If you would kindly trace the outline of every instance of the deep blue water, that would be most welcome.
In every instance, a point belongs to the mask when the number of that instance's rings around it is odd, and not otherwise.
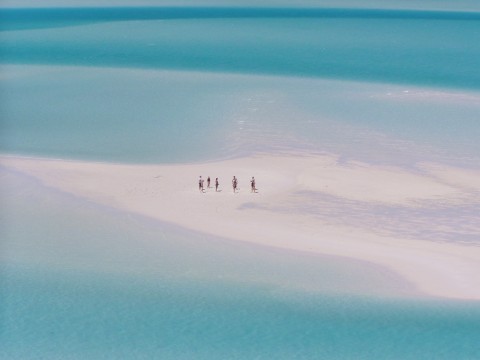
[[[480,77],[477,69],[480,56],[480,13],[472,12],[377,10],[354,9],[198,8],[130,8],[32,9],[0,9],[2,47],[0,61],[4,63],[32,63],[206,70],[213,71],[321,77],[479,89]],[[25,31],[5,31],[17,28]],[[68,25],[85,25],[72,27]]]
[[[118,7],[112,7],[46,8],[6,8],[1,10],[0,17],[3,29],[22,29],[42,27],[49,27],[110,21],[117,21],[173,19],[244,19],[253,18],[258,19],[285,18],[324,18],[349,19],[353,18],[368,19],[410,19],[433,20],[480,20],[480,14],[472,11],[450,11],[383,9],[339,8],[263,7],[220,7],[216,6],[202,7],[173,7],[169,6],[155,7]]]

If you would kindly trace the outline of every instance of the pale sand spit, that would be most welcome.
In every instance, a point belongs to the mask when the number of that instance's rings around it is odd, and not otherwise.
[[[251,157],[204,163],[168,165],[134,165],[1,156],[0,162],[5,168],[34,177],[47,186],[105,205],[179,225],[197,231],[230,239],[295,250],[347,257],[367,261],[387,267],[403,277],[425,295],[463,299],[480,299],[480,214],[469,213],[451,221],[449,227],[435,214],[463,204],[478,206],[480,202],[480,171],[465,170],[434,164],[421,164],[413,170],[351,162],[342,163],[333,155],[305,154],[276,155],[264,154]],[[200,175],[205,179],[210,176],[212,186],[203,193],[198,190],[198,179]],[[239,179],[239,191],[234,195],[230,181],[234,175]],[[249,180],[254,175],[256,179],[258,192],[251,194]],[[470,242],[456,241],[457,232],[459,237],[468,235]],[[214,182],[217,176],[220,182],[220,192],[215,192]],[[452,238],[442,239],[443,232]],[[427,215],[418,217],[426,209]]]

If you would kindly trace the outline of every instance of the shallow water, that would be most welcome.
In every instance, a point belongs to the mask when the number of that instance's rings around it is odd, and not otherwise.
[[[447,11],[438,5],[429,9],[404,11],[399,9],[375,10],[358,8],[248,8],[208,7],[0,9],[2,50],[0,54],[2,135],[0,150],[5,153],[133,162],[180,162],[239,156],[261,151],[303,150],[332,152],[355,160],[408,164],[434,157],[471,166],[478,163],[480,156],[478,115],[480,107],[478,60],[480,56],[480,13],[473,11]]]
[[[281,358],[369,359],[376,357],[392,359],[414,359],[428,355],[437,359],[472,359],[478,351],[480,311],[479,302],[434,300],[415,295],[415,289],[388,271],[366,263],[333,257],[314,256],[216,239],[99,206],[44,187],[23,175],[2,171],[2,237],[0,299],[0,358],[9,359],[59,358],[66,359],[118,359],[159,357],[168,359]]]
[[[314,296],[288,291],[276,291],[244,284],[193,281],[151,281],[125,276],[119,277],[62,272],[23,271],[16,269],[14,275],[8,273],[2,282],[2,291],[8,295],[2,299],[3,317],[0,357],[7,359],[61,358],[66,359],[121,359],[158,357],[172,359],[246,359],[253,358],[310,359],[314,358],[343,359],[415,359],[427,357],[438,359],[474,359],[478,353],[480,309],[478,303],[386,300],[357,297],[319,295]]]
[[[262,152],[310,151],[335,153],[340,159],[413,167],[419,162],[428,161],[478,168],[480,161],[480,103],[478,61],[480,54],[480,22],[478,12],[454,12],[473,8],[465,1],[458,5],[409,3],[422,12],[398,11],[400,4],[389,2],[390,11],[347,9],[290,11],[267,9],[152,9],[0,10],[0,152],[8,154],[140,163],[205,161]],[[385,269],[357,261],[277,250],[218,239],[110,209],[46,188],[26,176],[1,169],[0,206],[0,359],[116,359],[123,358],[202,359],[303,358],[350,359],[472,359],[480,352],[479,302],[436,300],[419,296],[412,286]],[[474,219],[477,204],[430,213],[425,208],[398,218],[402,224],[415,218],[446,222],[455,231],[441,241],[458,240],[457,230],[468,229],[461,241],[474,244],[479,239],[469,221],[458,227],[448,211],[461,211],[465,219]],[[353,210],[347,214],[342,208],[353,204],[339,203],[337,221],[363,221]],[[418,226],[406,235],[416,239],[426,233]],[[390,208],[373,208],[388,219]]]
[[[480,111],[480,93],[466,92],[323,80],[207,73],[107,68],[4,65],[2,73],[2,140],[0,148],[5,153],[81,159],[147,163],[200,161],[246,155],[258,152],[306,151],[334,153],[343,158],[367,162],[410,166],[419,161],[434,161],[475,167],[480,162],[480,128],[477,115]]]

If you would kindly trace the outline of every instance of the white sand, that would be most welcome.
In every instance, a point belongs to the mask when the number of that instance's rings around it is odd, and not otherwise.
[[[480,203],[480,172],[472,170],[467,171],[433,164],[423,164],[416,173],[399,168],[375,166],[359,163],[339,164],[334,156],[314,155],[264,155],[253,157],[198,164],[176,165],[128,165],[26,158],[5,156],[0,158],[2,165],[38,179],[45,185],[109,206],[169,222],[198,231],[231,239],[330,255],[338,255],[372,262],[391,269],[413,284],[424,294],[442,297],[480,300],[480,220],[477,227],[473,219],[466,231],[478,240],[475,245],[452,241],[440,242],[416,238],[411,235],[412,223],[397,223],[389,227],[384,217],[377,219],[377,209],[390,209],[392,220],[396,217],[395,211],[415,215],[415,211],[425,207]],[[433,215],[421,221],[434,234],[440,233],[445,225]],[[204,193],[198,191],[198,176],[211,177],[213,186]],[[248,181],[252,175],[257,179],[258,193],[251,194]],[[231,184],[233,174],[239,179],[240,191],[234,195]],[[353,223],[356,207],[364,225]],[[220,192],[215,192],[214,186],[215,176],[220,178]]]

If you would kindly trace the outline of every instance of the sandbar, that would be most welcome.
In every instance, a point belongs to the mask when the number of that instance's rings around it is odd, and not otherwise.
[[[458,169],[437,164],[418,164],[416,170],[354,162],[341,162],[335,155],[299,153],[295,154],[259,154],[249,157],[190,164],[125,164],[4,156],[0,157],[2,167],[33,177],[46,186],[104,205],[167,222],[200,232],[229,239],[300,251],[351,258],[370,262],[390,269],[415,286],[420,293],[430,296],[459,299],[480,299],[480,224],[478,212],[464,213],[446,224],[442,216],[446,211],[455,212],[456,207],[469,206],[475,209],[480,203],[480,171],[472,169]],[[198,188],[198,176],[212,179],[211,187],[200,193]],[[235,194],[230,183],[233,176],[239,178],[239,189]],[[249,181],[252,176],[256,177],[257,192],[251,193]],[[219,192],[215,192],[214,181],[217,176],[220,182]]]

